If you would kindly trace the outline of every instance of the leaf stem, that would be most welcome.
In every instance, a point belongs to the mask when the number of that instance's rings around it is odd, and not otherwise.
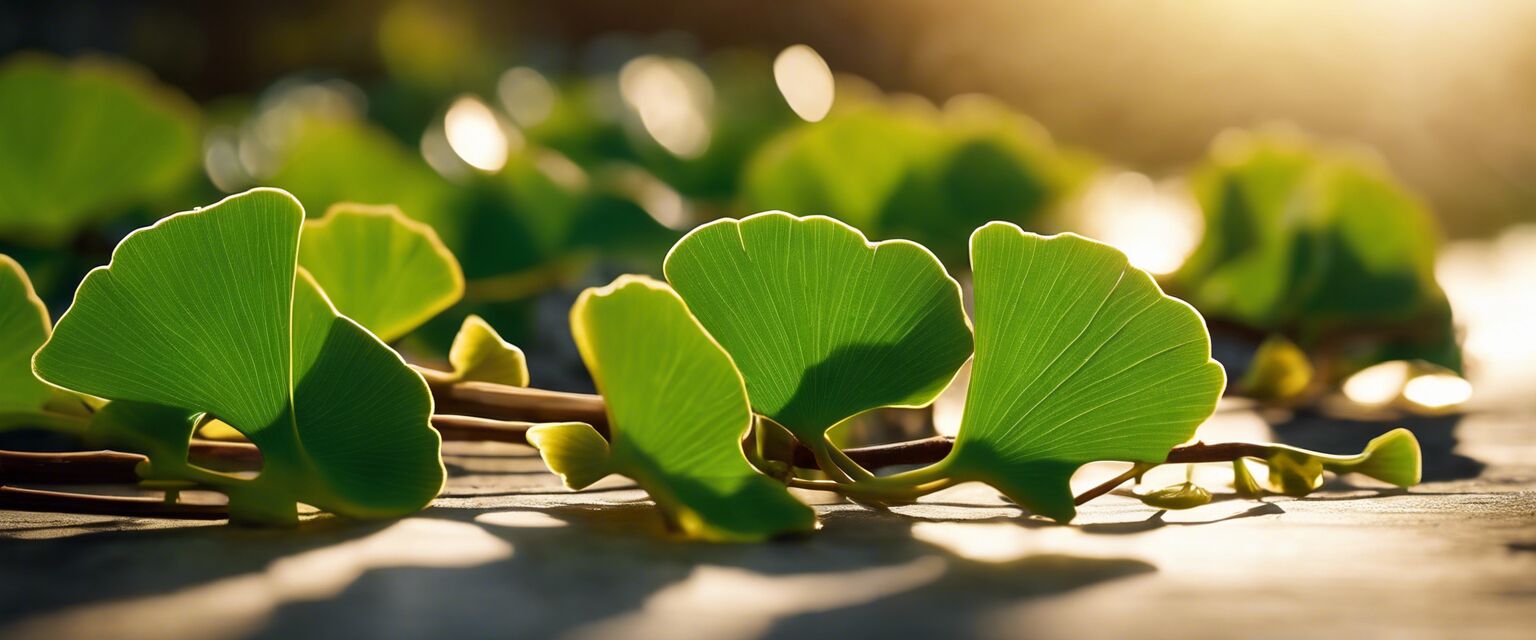
[[[18,511],[51,512],[117,516],[201,520],[222,520],[228,517],[227,506],[220,504],[212,504],[169,502],[160,498],[112,496],[30,489],[8,486],[0,486],[0,509]]]

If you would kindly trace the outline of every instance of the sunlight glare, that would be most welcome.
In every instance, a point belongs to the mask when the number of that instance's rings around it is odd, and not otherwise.
[[[511,145],[507,131],[495,114],[484,102],[472,96],[464,95],[453,101],[444,118],[444,133],[451,149],[466,163],[478,170],[489,173],[497,172],[504,167],[507,161]]]
[[[1449,373],[1435,373],[1411,378],[1403,389],[1403,396],[1410,402],[1429,409],[1441,409],[1463,404],[1471,398],[1473,391],[1472,385],[1460,377]]]
[[[1352,375],[1344,382],[1342,389],[1345,396],[1355,403],[1366,406],[1381,406],[1392,402],[1402,393],[1408,380],[1410,365],[1405,361],[1392,361],[1371,366]]]
[[[713,88],[707,76],[696,66],[686,60],[648,55],[636,58],[624,65],[619,74],[619,87],[624,100],[636,114],[647,133],[660,145],[672,154],[685,159],[697,158],[709,147],[711,132],[708,117],[713,105]]]
[[[835,92],[834,77],[827,63],[813,48],[803,44],[797,44],[784,49],[776,58],[773,65],[775,81],[785,100],[797,115],[808,122],[818,122],[826,116],[833,104]]]
[[[1096,181],[1083,200],[1083,230],[1086,235],[1114,246],[1125,252],[1132,265],[1157,275],[1169,274],[1178,269],[1197,245],[1203,230],[1203,225],[1196,203],[1183,190],[1172,186],[1155,184],[1148,176],[1134,172],[1123,172]]]

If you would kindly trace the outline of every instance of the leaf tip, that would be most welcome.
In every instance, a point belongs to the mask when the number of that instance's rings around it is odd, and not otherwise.
[[[547,467],[554,473],[561,477],[564,485],[573,490],[583,489],[612,473],[610,462],[610,445],[590,424],[576,422],[536,424],[527,431],[527,441],[538,450]]]

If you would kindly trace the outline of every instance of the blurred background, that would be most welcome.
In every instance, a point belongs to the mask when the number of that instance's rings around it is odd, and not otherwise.
[[[422,360],[438,358],[465,314],[479,313],[529,352],[535,387],[590,390],[563,320],[576,291],[624,272],[656,273],[670,243],[697,223],[769,209],[841,217],[874,238],[905,237],[925,243],[965,282],[967,236],[979,223],[1000,218],[1043,233],[1074,231],[1115,244],[1208,316],[1236,392],[1275,406],[1320,405],[1344,412],[1435,412],[1522,393],[1536,363],[1536,340],[1527,328],[1536,278],[1536,3],[1509,1],[1126,2],[846,0],[739,3],[681,0],[651,3],[386,1],[219,3],[66,1],[0,3],[0,250],[22,262],[55,314],[67,306],[75,284],[128,230],[257,185],[290,189],[315,216],[335,202],[393,203],[434,227],[462,261],[469,283],[465,301],[401,345]]]

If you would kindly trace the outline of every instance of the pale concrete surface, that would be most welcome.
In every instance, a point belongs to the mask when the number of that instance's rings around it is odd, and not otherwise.
[[[983,486],[958,487],[889,514],[845,504],[822,504],[823,530],[802,538],[758,545],[703,545],[667,540],[645,495],[612,477],[585,494],[567,493],[525,447],[455,443],[449,446],[450,487],[431,509],[402,521],[372,525],[318,519],[290,532],[154,521],[0,512],[0,636],[13,638],[456,637],[682,638],[943,637],[1151,638],[1446,637],[1531,638],[1536,631],[1536,421],[1521,413],[1491,413],[1414,424],[1426,445],[1428,483],[1407,492],[1336,483],[1308,499],[1259,502],[1225,499],[1194,510],[1161,514],[1127,497],[1111,495],[1089,505],[1070,527],[1026,519]],[[1388,427],[1312,420],[1279,428],[1280,438],[1341,451]],[[1245,411],[1227,411],[1202,434],[1208,440],[1269,437],[1264,423]],[[1115,471],[1101,466],[1079,474],[1086,485]],[[1219,486],[1223,471],[1212,467],[1203,476]],[[1180,480],[1182,469],[1168,469],[1162,480]]]

